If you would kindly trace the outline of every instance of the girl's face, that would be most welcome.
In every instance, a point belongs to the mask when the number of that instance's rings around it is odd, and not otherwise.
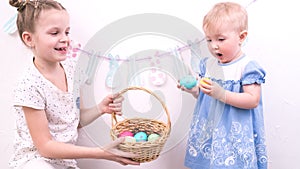
[[[220,63],[228,63],[240,57],[242,53],[241,49],[241,45],[247,35],[246,31],[242,32],[238,32],[233,29],[230,25],[224,25],[220,26],[218,29],[208,30],[205,31],[208,47],[212,55],[218,59]]]
[[[69,16],[66,10],[58,10],[52,9],[48,10],[42,12],[39,17],[38,21],[36,22],[35,31],[32,35],[32,46],[34,55],[39,59],[43,60],[46,62],[57,62],[65,60],[67,55],[70,38],[69,40],[69,33],[70,29],[69,22]]]

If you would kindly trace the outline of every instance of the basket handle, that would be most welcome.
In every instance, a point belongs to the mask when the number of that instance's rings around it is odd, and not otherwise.
[[[121,91],[120,92],[119,94],[121,95],[130,90],[142,90],[154,96],[161,104],[164,109],[167,116],[167,123],[169,128],[171,128],[171,124],[170,115],[168,110],[165,104],[156,94],[149,90],[142,87],[133,86],[131,87],[126,88]],[[112,119],[112,126],[114,126],[114,120],[116,125],[117,121],[118,122],[116,117],[116,113],[114,111],[111,115]]]

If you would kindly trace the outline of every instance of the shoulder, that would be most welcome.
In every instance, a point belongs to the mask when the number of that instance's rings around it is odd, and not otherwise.
[[[28,66],[18,78],[15,85],[13,91],[15,95],[30,95],[28,94],[40,95],[44,93],[44,91],[47,91],[51,85],[47,79],[40,73],[32,62],[32,63],[28,65]]]
[[[45,87],[47,83],[40,73],[38,71],[34,66],[33,64],[27,68],[22,75],[18,80],[13,90],[13,104],[16,105],[28,106],[33,107],[38,109],[43,108],[44,103],[43,98],[44,100],[44,91],[46,91]]]
[[[35,84],[39,84],[41,79],[41,75],[35,67],[33,63],[29,65],[18,78],[17,81],[17,86],[22,86],[27,88],[28,87]]]
[[[255,60],[248,58],[246,63],[244,69],[242,76],[242,83],[245,84],[249,84],[256,83],[260,84],[265,82],[265,79],[266,73],[263,67]]]

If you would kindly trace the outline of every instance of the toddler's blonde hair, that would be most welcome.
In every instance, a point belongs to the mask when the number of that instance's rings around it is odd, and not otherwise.
[[[206,15],[203,20],[203,29],[205,32],[208,31],[212,29],[217,29],[224,24],[228,24],[232,25],[233,29],[238,32],[245,31],[249,30],[248,29],[248,15],[246,9],[239,4],[232,2],[222,2],[214,5],[214,6]]]

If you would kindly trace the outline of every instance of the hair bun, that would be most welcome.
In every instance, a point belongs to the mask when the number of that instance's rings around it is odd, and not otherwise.
[[[22,6],[25,2],[26,1],[20,0],[9,0],[9,4],[14,7],[18,8]]]
[[[29,0],[9,0],[10,5],[14,7],[16,7],[19,12],[22,11],[27,3],[31,1]]]

